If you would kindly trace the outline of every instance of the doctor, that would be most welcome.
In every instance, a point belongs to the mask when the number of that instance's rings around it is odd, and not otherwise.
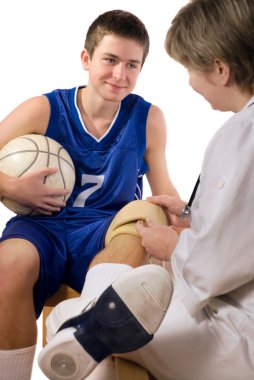
[[[132,358],[146,366],[158,380],[254,380],[254,226],[253,222],[254,210],[254,30],[254,0],[193,0],[180,10],[174,19],[166,37],[165,47],[168,54],[188,69],[190,86],[204,97],[215,110],[235,112],[233,116],[220,128],[207,147],[201,171],[200,182],[191,208],[190,227],[182,232],[179,239],[173,227],[161,226],[149,222],[147,227],[138,224],[137,228],[142,238],[142,244],[150,254],[158,259],[171,260],[174,277],[174,295],[165,319],[153,341],[134,354]],[[184,204],[169,196],[155,196],[150,198],[151,202],[164,206],[167,211],[175,214],[180,218]]]

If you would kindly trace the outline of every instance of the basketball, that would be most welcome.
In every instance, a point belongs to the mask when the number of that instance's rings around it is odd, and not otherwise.
[[[43,168],[52,167],[58,167],[58,171],[45,177],[43,183],[47,186],[55,188],[63,188],[72,191],[75,183],[75,171],[73,162],[68,152],[59,143],[52,139],[43,135],[31,134],[20,136],[8,142],[0,151],[0,171],[8,175],[16,177],[20,177],[24,175]],[[25,207],[10,199],[2,197],[1,201],[6,207],[15,213],[21,215],[37,215],[30,207]],[[66,202],[71,193],[57,198]]]

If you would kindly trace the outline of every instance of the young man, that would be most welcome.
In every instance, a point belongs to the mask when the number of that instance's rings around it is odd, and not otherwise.
[[[252,380],[254,376],[254,260],[253,250],[254,244],[254,232],[252,221],[254,206],[254,69],[254,0],[193,0],[180,10],[174,19],[167,35],[165,44],[168,54],[187,68],[191,87],[205,98],[215,110],[230,111],[235,113],[214,136],[207,148],[201,171],[200,182],[191,209],[190,228],[182,232],[179,239],[172,227],[157,225],[151,222],[147,228],[138,223],[137,228],[142,238],[142,243],[148,252],[159,259],[170,259],[174,276],[174,294],[166,316],[153,341],[135,354],[135,360],[144,364],[159,380],[240,380]],[[151,201],[166,208],[180,217],[184,203],[167,196],[155,196]]]
[[[142,177],[146,173],[153,194],[177,194],[169,178],[165,156],[166,131],[164,118],[160,109],[132,93],[149,49],[149,39],[145,26],[136,16],[120,10],[107,12],[99,16],[89,28],[81,58],[83,68],[89,72],[88,85],[66,90],[56,90],[42,96],[31,98],[19,106],[1,122],[0,148],[16,136],[33,133],[46,135],[58,141],[68,150],[75,164],[76,176],[75,186],[67,204],[54,198],[68,191],[49,188],[43,185],[42,178],[54,172],[54,167],[18,178],[12,178],[0,172],[0,196],[8,197],[39,212],[42,216],[30,217],[17,216],[9,221],[2,235],[0,248],[0,380],[26,380],[30,377],[36,341],[36,319],[40,314],[46,299],[56,292],[62,282],[81,292],[88,269],[91,265],[84,292],[86,299],[82,304],[82,311],[87,305],[87,299],[96,297],[122,274],[147,262],[147,256],[134,227],[124,224],[132,222],[132,218],[120,220],[124,227],[111,234],[105,247],[105,236],[111,222],[120,209],[130,202],[142,198]],[[158,319],[149,332],[145,332],[147,324],[142,322],[140,341],[134,341],[136,348],[155,331],[159,323]],[[144,284],[151,278],[141,271],[133,279],[136,295],[143,291],[140,286],[144,274]],[[155,299],[161,299],[161,290],[168,281],[167,277],[153,286]],[[130,315],[132,319],[140,318],[137,310]],[[162,309],[169,302],[162,297]],[[129,301],[120,299],[120,305],[125,306]],[[133,342],[124,349],[133,349]],[[148,296],[147,304],[154,301]],[[161,271],[154,267],[155,274]]]

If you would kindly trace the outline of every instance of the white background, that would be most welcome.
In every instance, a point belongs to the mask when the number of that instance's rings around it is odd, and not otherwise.
[[[145,97],[145,99],[159,106],[164,112],[168,127],[167,152],[168,167],[172,179],[182,198],[188,200],[199,173],[205,148],[211,137],[220,126],[230,115],[213,111],[205,101],[188,86],[188,77],[186,72],[183,68],[168,57],[164,49],[164,41],[167,30],[173,17],[181,6],[185,4],[185,0],[166,1],[162,0],[151,1],[125,0],[95,0],[91,1],[79,0],[10,0],[1,2],[0,13],[1,57],[0,78],[0,119],[27,98],[47,92],[57,88],[67,88],[86,83],[87,73],[82,70],[80,59],[80,53],[82,49],[87,29],[91,23],[99,14],[112,9],[123,9],[132,12],[142,19],[146,26],[150,35],[151,43],[149,55],[142,71],[135,92]],[[13,214],[0,203],[0,231],[4,226],[6,221]],[[39,370],[35,361],[33,379],[37,380],[46,379]],[[38,351],[41,346],[41,318],[38,322],[39,332]],[[151,194],[146,183],[144,196]]]

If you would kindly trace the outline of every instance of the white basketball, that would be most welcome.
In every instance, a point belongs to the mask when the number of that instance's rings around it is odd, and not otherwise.
[[[16,177],[20,177],[25,174],[32,172],[36,170],[48,167],[59,167],[57,172],[45,177],[43,183],[49,187],[69,189],[70,193],[64,196],[59,197],[57,198],[66,201],[67,201],[73,189],[75,181],[75,171],[73,162],[68,152],[56,141],[46,136],[34,134],[28,134],[16,138],[7,143],[0,151],[0,171],[8,175]],[[1,200],[4,205],[16,214],[23,215],[36,215],[30,208],[22,206],[16,202],[8,198],[3,197]]]

